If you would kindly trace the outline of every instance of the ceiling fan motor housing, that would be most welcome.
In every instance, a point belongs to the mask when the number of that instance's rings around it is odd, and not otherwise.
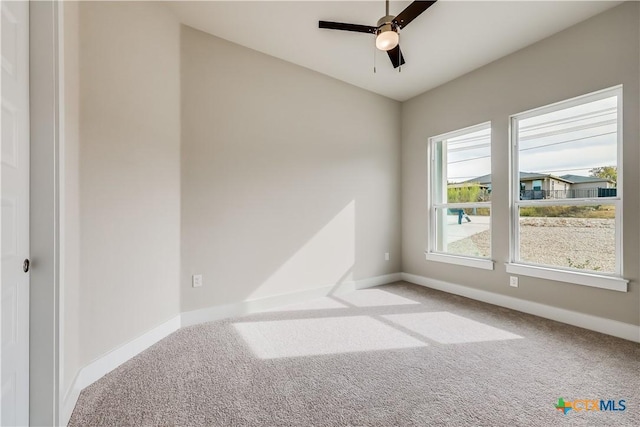
[[[397,33],[397,28],[393,21],[395,17],[396,16],[388,15],[381,18],[377,21],[377,25],[378,29],[376,33],[376,35],[386,31],[396,31]]]
[[[388,51],[396,47],[399,41],[398,30],[397,26],[393,21],[396,17],[388,15],[378,19],[376,34],[376,47],[381,50]]]

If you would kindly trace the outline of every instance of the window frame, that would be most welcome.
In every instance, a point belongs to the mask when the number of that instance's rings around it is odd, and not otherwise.
[[[507,273],[517,274],[624,292],[627,291],[628,280],[623,279],[623,187],[623,89],[622,84],[612,87],[554,103],[509,116],[510,180],[509,184],[510,230],[510,241],[509,262],[505,264]],[[522,200],[519,193],[520,181],[518,137],[518,124],[521,120],[573,107],[613,96],[617,96],[617,126],[616,130],[617,154],[617,188],[615,197],[579,198],[531,200]],[[599,273],[586,270],[526,262],[520,260],[519,212],[521,207],[538,206],[584,206],[591,204],[611,204],[615,206],[615,242],[616,260],[615,273]]]
[[[440,203],[435,200],[437,192],[436,184],[442,184],[442,177],[437,177],[436,173],[440,169],[435,167],[436,153],[435,145],[437,142],[484,130],[489,130],[491,135],[493,130],[491,122],[487,121],[479,124],[430,137],[427,142],[427,165],[428,169],[427,178],[427,246],[425,252],[425,258],[429,261],[434,261],[488,270],[494,270],[493,251],[493,246],[491,241],[489,257],[478,257],[437,251],[437,227],[437,209],[461,208],[489,208],[490,216],[490,224],[489,228],[492,234],[493,226],[492,201],[485,202],[455,203]],[[446,195],[446,179],[445,177],[444,191]],[[490,136],[491,145],[490,152],[493,144],[492,137]]]

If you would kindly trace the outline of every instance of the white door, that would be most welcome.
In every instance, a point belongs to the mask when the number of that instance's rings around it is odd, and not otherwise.
[[[29,270],[22,265],[29,255],[29,75],[28,65],[29,41],[28,35],[29,5],[28,1],[1,1],[1,66],[2,70],[1,89],[1,243],[1,302],[0,309],[1,341],[0,358],[1,408],[0,421],[3,426],[14,426],[28,425],[29,419],[29,274],[22,269]]]

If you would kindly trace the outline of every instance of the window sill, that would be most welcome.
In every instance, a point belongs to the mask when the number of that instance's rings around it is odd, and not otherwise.
[[[425,254],[426,260],[431,261],[441,262],[458,265],[488,270],[494,270],[494,261],[487,259],[476,258],[470,257],[460,256],[445,254],[426,252]]]
[[[618,277],[582,272],[561,270],[548,267],[536,266],[513,263],[505,263],[507,273],[515,274],[575,284],[623,292],[627,292],[628,280]]]

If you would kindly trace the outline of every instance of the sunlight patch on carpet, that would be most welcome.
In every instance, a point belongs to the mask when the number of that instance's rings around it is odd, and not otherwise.
[[[259,359],[268,359],[310,356],[410,348],[425,347],[427,344],[383,323],[368,316],[354,316],[350,317],[336,317],[317,319],[305,319],[235,323],[233,326]]]
[[[349,307],[329,297],[324,297],[315,299],[298,303],[278,307],[267,311],[278,312],[298,311],[309,310],[339,309],[341,310]]]
[[[333,298],[356,307],[367,307],[386,306],[397,305],[420,304],[417,302],[412,300],[392,293],[377,289],[368,289],[364,290],[360,290],[346,294],[334,296]]]
[[[517,339],[521,339],[522,337],[489,325],[447,312],[430,312],[426,313],[420,313],[389,315],[381,316],[398,325],[439,343],[446,344],[468,343]]]

